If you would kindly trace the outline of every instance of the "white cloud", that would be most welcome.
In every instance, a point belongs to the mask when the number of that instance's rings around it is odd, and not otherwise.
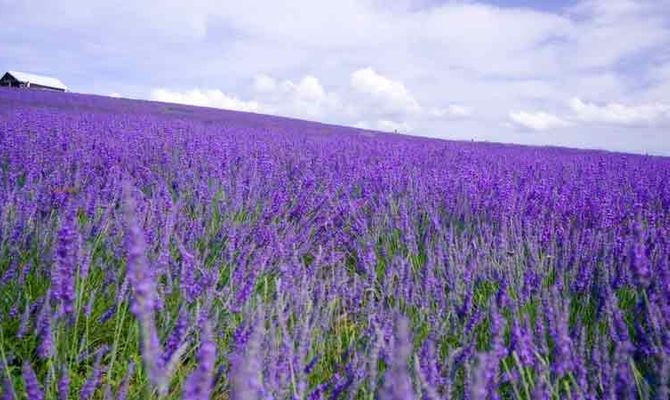
[[[320,101],[326,97],[326,92],[318,79],[313,76],[309,75],[302,78],[298,83],[294,83],[291,81],[284,81],[282,84],[282,88],[284,92],[292,94],[296,98],[300,100],[311,101]]]
[[[277,86],[276,80],[270,76],[264,74],[260,74],[254,78],[253,87],[254,91],[262,93],[270,93],[276,90]]]
[[[0,16],[0,52],[19,69],[40,71],[60,77],[77,91],[101,93],[122,92],[124,96],[147,97],[156,87],[225,88],[226,106],[258,109],[263,112],[348,124],[364,121],[375,126],[381,121],[403,121],[422,134],[452,138],[469,138],[479,131],[489,140],[601,147],[636,151],[646,146],[670,154],[670,142],[663,128],[658,109],[637,109],[639,105],[670,104],[670,68],[651,69],[664,61],[670,49],[670,0],[574,0],[575,7],[549,5],[520,7],[492,5],[483,0],[402,0],[393,3],[377,0],[344,0],[336,2],[297,0],[270,2],[263,0],[195,0],[186,4],[176,0],[112,1],[102,5],[81,0],[7,1]],[[511,120],[509,110],[527,110],[516,118],[537,127],[564,126],[560,135],[533,135],[499,124]],[[615,99],[655,122],[605,122],[631,120],[607,105]],[[574,112],[566,99],[597,99],[596,112]],[[208,98],[203,102],[210,106],[214,98],[201,89],[198,97],[179,91],[180,97]],[[369,65],[358,74],[358,90],[352,83],[352,71]],[[528,110],[541,110],[562,122],[543,117]],[[238,84],[254,79],[252,88]],[[611,139],[615,132],[623,137],[619,142]],[[592,119],[588,130],[578,127]],[[618,123],[621,129],[609,129],[611,123]]]
[[[407,123],[403,122],[398,122],[387,120],[379,120],[376,125],[378,130],[385,131],[391,131],[405,133],[409,132],[411,130],[411,126]]]
[[[261,110],[260,104],[254,101],[244,101],[232,96],[230,96],[217,89],[193,89],[181,92],[160,88],[152,90],[150,96],[152,100],[164,102],[184,104],[240,111],[248,111],[252,112]]]
[[[327,92],[316,77],[307,75],[295,82],[290,80],[278,80],[268,75],[262,74],[255,77],[251,86],[254,96],[253,100],[244,100],[217,89],[194,89],[183,91],[177,91],[163,88],[153,89],[149,95],[152,100],[241,111],[261,112],[284,116],[306,118],[328,118],[330,112],[338,114],[338,101],[335,95]]]
[[[412,128],[408,123],[400,121],[395,121],[382,119],[371,122],[365,121],[360,121],[353,126],[363,129],[375,130],[387,132],[391,132],[408,133]]]
[[[456,104],[452,104],[444,108],[433,108],[428,111],[428,114],[431,116],[440,118],[444,117],[448,117],[459,118],[469,117],[473,115],[473,110],[469,107],[461,105]]]
[[[470,116],[473,114],[473,110],[469,107],[464,106],[460,105],[451,105],[447,107],[447,111],[449,115],[460,117],[465,117]]]
[[[117,92],[113,92],[108,95],[108,96],[114,98],[120,98],[123,96],[119,93]]]
[[[509,112],[509,119],[516,125],[529,129],[537,131],[544,131],[556,128],[566,127],[570,125],[569,122],[555,115],[543,111],[536,112],[518,111],[518,112]]]
[[[307,118],[333,118],[339,116],[339,101],[337,95],[326,90],[318,79],[311,75],[306,75],[296,82],[289,80],[280,80],[265,74],[255,76],[251,89],[264,105],[264,110],[270,113],[287,116]]]
[[[668,30],[667,11],[670,4],[668,0],[582,0],[577,2],[568,14],[571,21],[571,27],[564,35],[565,43],[557,47],[565,60],[572,68],[583,69],[612,67],[618,62],[627,57],[639,55],[643,50],[652,51],[660,45],[668,44]]]
[[[618,124],[622,125],[653,124],[665,119],[670,118],[670,105],[659,103],[655,103],[632,105],[626,105],[618,103],[609,103],[601,105],[591,102],[587,102],[575,97],[570,100],[569,105],[577,120],[590,123]]]
[[[542,111],[535,112],[521,111],[508,113],[508,118],[514,125],[537,131],[544,131],[559,128],[574,126],[580,123],[587,123],[597,125],[645,126],[651,126],[666,121],[670,121],[670,106],[662,103],[646,103],[634,105],[627,105],[613,102],[602,104],[591,102],[586,102],[577,97],[573,97],[568,103],[569,109],[571,113],[561,117],[557,115]]]
[[[649,77],[652,83],[649,87],[645,94],[645,100],[653,102],[657,102],[670,103],[670,59],[667,59],[664,64],[657,65],[650,69]]]
[[[402,82],[396,81],[388,78],[378,73],[372,67],[367,67],[356,71],[351,74],[350,81],[352,88],[358,92],[367,95],[374,101],[376,105],[383,107],[385,111],[393,113],[417,113],[422,110],[416,99],[411,95]]]
[[[350,75],[350,87],[342,87],[336,92],[326,90],[320,80],[312,75],[306,75],[296,81],[287,79],[281,80],[267,74],[259,74],[254,77],[251,87],[254,96],[263,106],[263,111],[279,115],[309,118],[316,118],[346,124],[356,124],[372,129],[391,131],[408,131],[411,125],[406,122],[409,118],[418,121],[425,119],[466,118],[472,115],[472,108],[458,104],[451,104],[443,108],[438,107],[424,108],[402,83],[379,74],[371,67],[355,70]]]

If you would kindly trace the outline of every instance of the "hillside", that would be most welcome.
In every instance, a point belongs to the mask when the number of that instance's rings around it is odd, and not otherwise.
[[[3,391],[53,398],[59,393],[84,398],[294,398],[624,398],[663,396],[670,378],[670,158],[579,150],[437,140],[382,133],[255,114],[95,96],[4,89],[0,93],[0,367],[5,383]]]

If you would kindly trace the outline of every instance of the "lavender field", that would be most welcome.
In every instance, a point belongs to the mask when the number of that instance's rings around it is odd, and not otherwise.
[[[236,112],[92,96],[0,89],[0,369],[2,398],[205,399],[508,399],[595,399],[670,398],[670,159],[626,154],[421,139]]]

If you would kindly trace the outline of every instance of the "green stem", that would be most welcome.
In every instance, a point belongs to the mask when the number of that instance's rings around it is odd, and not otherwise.
[[[120,340],[121,331],[121,327],[125,319],[126,307],[122,307],[124,302],[122,299],[117,305],[116,313],[118,318],[115,318],[114,339],[109,367],[110,381],[113,377],[113,369],[117,354]]]
[[[516,352],[511,353],[515,362],[520,373],[522,380],[523,385],[524,393],[525,394],[527,399],[531,399],[529,385],[526,376],[526,372],[524,368],[522,366],[518,356]]]
[[[515,395],[515,398],[520,399],[522,398],[516,386],[516,385],[513,384],[511,385]],[[508,374],[512,372],[511,371],[508,365],[506,360],[504,360],[502,361],[504,369]]]

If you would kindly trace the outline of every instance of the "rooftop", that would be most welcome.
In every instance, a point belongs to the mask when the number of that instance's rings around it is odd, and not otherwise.
[[[8,71],[9,74],[19,81],[24,82],[29,82],[33,84],[67,90],[67,86],[57,78],[22,72],[16,71]]]

